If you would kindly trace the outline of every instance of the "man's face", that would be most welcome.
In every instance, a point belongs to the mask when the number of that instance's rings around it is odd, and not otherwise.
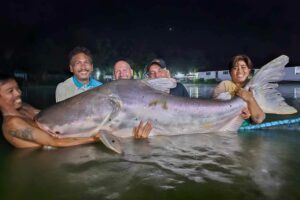
[[[152,78],[170,78],[170,74],[169,70],[165,69],[162,69],[160,65],[156,64],[152,64],[149,68],[149,77]]]
[[[93,65],[90,57],[83,53],[79,53],[72,57],[70,66],[70,70],[76,77],[80,82],[84,83],[88,83],[90,76],[93,70]]]
[[[4,84],[0,84],[0,105],[6,107],[12,107],[16,109],[18,109],[22,107],[21,92],[21,91],[16,81],[12,79],[13,80],[7,80],[9,81],[2,83]]]
[[[152,78],[159,78],[160,71],[162,70],[160,66],[157,64],[152,64],[149,68],[149,77]]]
[[[123,61],[120,61],[116,63],[114,67],[114,75],[116,80],[123,79],[131,79],[133,75],[133,72],[130,66],[127,62]]]

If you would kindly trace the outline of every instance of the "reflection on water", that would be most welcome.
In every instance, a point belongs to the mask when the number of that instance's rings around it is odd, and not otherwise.
[[[250,199],[300,199],[299,187],[300,163],[300,134],[294,129],[299,130],[299,124],[265,130],[258,130],[238,133],[219,133],[184,135],[171,137],[163,136],[154,137],[144,141],[137,141],[129,138],[122,141],[124,148],[124,155],[115,154],[108,150],[101,144],[92,144],[69,148],[47,150],[43,149],[37,150],[19,150],[7,148],[3,152],[1,148],[0,193],[2,199]],[[283,88],[291,104],[299,109],[300,99],[292,98],[291,90]],[[209,93],[213,87],[207,86],[205,91]]]
[[[279,85],[278,89],[279,91],[284,97],[289,98],[300,99],[300,83],[298,84],[285,84]]]
[[[299,171],[299,155],[299,135],[293,132],[283,133],[275,131],[261,131],[254,133],[243,133],[239,135],[232,133],[197,134],[168,137],[163,136],[152,138],[147,141],[134,141],[130,139],[123,140],[125,155],[117,155],[110,152],[101,145],[96,144],[70,148],[51,150],[13,150],[5,159],[5,168],[2,173],[7,175],[1,178],[5,184],[1,196],[7,199],[17,199],[33,195],[40,198],[46,198],[51,194],[57,198],[80,199],[84,197],[90,199],[102,198],[107,199],[136,199],[143,197],[143,199],[152,199],[158,196],[163,197],[170,194],[170,198],[174,195],[188,196],[189,198],[196,199],[200,196],[209,198],[238,199],[243,196],[247,199],[281,198],[290,199],[297,194],[297,187]],[[12,184],[16,192],[11,192]],[[288,139],[285,134],[289,134]]]
[[[212,96],[212,92],[216,84],[198,84],[200,85],[192,84],[185,84],[185,86],[187,89],[190,95],[190,97],[197,98],[210,98]]]
[[[298,88],[294,88],[294,97],[295,99],[299,99],[300,97],[300,87]]]
[[[185,86],[187,89],[191,97],[196,98],[210,98],[212,95],[213,90],[216,86],[216,84],[198,84],[200,85],[192,84],[185,84]],[[281,94],[286,98],[296,99],[300,99],[300,83],[295,83],[293,84],[283,84],[279,85],[278,89]]]

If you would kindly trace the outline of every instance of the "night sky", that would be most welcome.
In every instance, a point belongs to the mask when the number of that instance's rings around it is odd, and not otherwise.
[[[85,46],[91,50],[95,57],[94,65],[104,68],[111,67],[116,60],[123,58],[129,60],[135,69],[142,68],[155,57],[164,58],[171,69],[185,71],[195,69],[199,70],[222,69],[226,68],[228,60],[233,56],[241,53],[249,55],[253,60],[255,67],[259,67],[274,58],[282,54],[290,56],[290,65],[300,65],[299,47],[300,42],[299,3],[288,1],[216,1],[212,0],[208,1],[185,0],[181,1],[160,1],[156,0],[146,1],[63,1],[35,0],[31,1],[17,0],[11,0],[2,3],[0,16],[1,30],[1,69],[20,69],[30,72],[48,71],[53,72],[63,72],[67,70],[68,52],[77,45]]]

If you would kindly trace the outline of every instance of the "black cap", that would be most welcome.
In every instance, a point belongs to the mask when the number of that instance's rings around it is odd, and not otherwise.
[[[149,71],[150,66],[154,64],[156,64],[160,66],[162,68],[166,68],[166,64],[164,60],[162,59],[155,58],[157,59],[153,59],[147,66],[147,71]]]

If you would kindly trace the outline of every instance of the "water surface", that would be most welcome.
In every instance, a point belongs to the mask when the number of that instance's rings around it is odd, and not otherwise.
[[[300,199],[300,141],[299,124],[268,129],[234,133],[219,133],[184,135],[168,137],[164,136],[158,136],[142,141],[137,141],[130,138],[123,140],[124,154],[120,155],[115,154],[108,150],[100,143],[67,148],[53,149],[15,149],[11,147],[1,137],[0,163],[0,199],[173,199],[284,199]],[[27,92],[27,99],[32,105],[43,107],[54,103],[54,88],[29,88]],[[295,88],[300,88],[300,84],[283,84],[279,89],[287,99],[290,104],[300,109],[300,99],[295,92]],[[198,96],[208,98],[214,85],[187,85],[189,91],[198,91]],[[277,118],[271,115],[268,120]]]

